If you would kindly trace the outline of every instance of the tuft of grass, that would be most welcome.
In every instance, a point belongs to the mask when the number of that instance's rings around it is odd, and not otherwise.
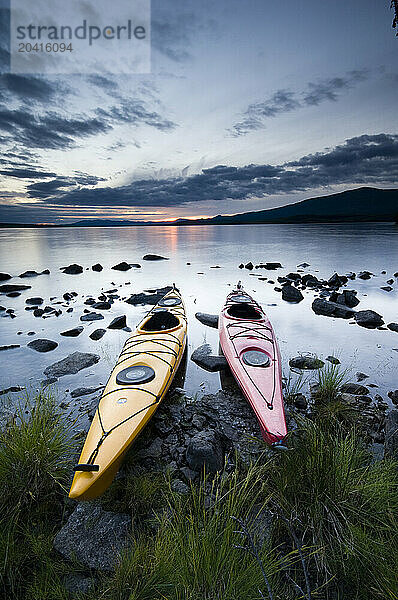
[[[324,367],[318,370],[317,377],[317,381],[318,387],[315,394],[315,400],[320,404],[326,404],[335,401],[338,397],[341,385],[345,382],[347,375],[347,371],[341,368],[341,365],[337,364],[327,363]]]
[[[68,429],[63,423],[56,407],[55,398],[47,391],[38,393],[35,397],[26,399],[19,407],[12,422],[0,434],[0,589],[1,597],[17,600],[28,598],[44,600],[66,600],[61,578],[66,569],[63,561],[55,556],[52,549],[52,539],[62,519],[64,505],[63,498],[70,475],[74,447],[71,442]]]
[[[196,486],[192,485],[189,495],[182,496],[168,489],[166,510],[158,515],[158,526],[155,536],[150,540],[146,537],[139,537],[134,540],[131,549],[127,551],[113,577],[103,582],[102,593],[95,595],[96,599],[119,600],[240,600],[244,598],[261,599],[261,590],[267,588],[259,564],[254,556],[237,548],[242,542],[242,538],[236,530],[237,525],[232,516],[252,522],[259,518],[267,499],[263,495],[263,469],[253,465],[245,475],[237,469],[231,473],[218,476],[211,483],[206,479]],[[282,561],[265,541],[259,548],[258,553],[277,599],[277,591],[281,589],[279,578],[282,567],[296,558],[294,554]]]
[[[5,430],[0,433],[0,505],[2,510],[23,516],[23,511],[29,510],[33,506],[41,505],[52,500],[66,489],[69,477],[72,454],[72,448],[67,427],[62,423],[60,414],[57,410],[54,397],[48,393],[39,392],[31,402],[28,398],[26,403],[20,405],[13,420]]]
[[[316,549],[312,562],[312,574],[317,586],[324,586],[326,598],[344,597],[362,600],[369,598],[396,598],[398,593],[396,574],[398,566],[398,480],[396,463],[383,461],[372,464],[370,456],[354,431],[348,432],[334,423],[333,428],[302,419],[301,427],[290,451],[275,456],[275,461],[268,469],[267,484],[275,502],[288,522],[295,524],[295,528],[300,530],[304,544]],[[281,521],[276,534],[286,527]]]

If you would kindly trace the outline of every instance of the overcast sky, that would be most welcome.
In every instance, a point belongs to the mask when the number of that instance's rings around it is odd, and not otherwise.
[[[316,0],[152,0],[152,73],[141,75],[100,74],[35,76],[7,74],[7,52],[6,11],[2,10],[3,22],[0,55],[3,64],[0,79],[0,129],[1,143],[0,172],[0,221],[50,223],[69,222],[91,217],[163,220],[184,216],[214,215],[269,208],[362,185],[396,188],[398,180],[398,41],[391,27],[392,16],[388,1],[354,0],[347,2],[320,2]],[[113,4],[117,16],[117,0]]]

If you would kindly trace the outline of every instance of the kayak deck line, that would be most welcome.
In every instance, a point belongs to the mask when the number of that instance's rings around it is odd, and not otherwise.
[[[85,500],[91,499],[99,495],[108,487],[114,476],[126,451],[151,417],[168,390],[180,363],[186,343],[186,322],[185,310],[179,291],[174,289],[163,297],[164,307],[160,303],[147,312],[138,325],[135,332],[127,339],[106,384],[91,425],[78,463],[75,467],[75,475],[70,492],[70,497]],[[115,437],[110,435],[118,431],[121,432]],[[129,407],[133,409],[131,413],[127,412]],[[133,422],[130,428],[128,422]]]

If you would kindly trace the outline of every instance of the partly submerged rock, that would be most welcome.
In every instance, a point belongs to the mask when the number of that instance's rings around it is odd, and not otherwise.
[[[27,289],[30,289],[31,287],[30,285],[14,284],[2,284],[4,285],[0,285],[0,293],[7,293],[7,294],[15,292],[23,291]]]
[[[295,357],[289,360],[289,367],[296,368],[302,370],[314,370],[319,369],[323,367],[325,363],[317,357],[311,356],[305,356],[301,356]]]
[[[209,313],[196,312],[195,316],[201,323],[213,328],[218,328],[218,322],[219,318],[218,315],[208,314]]]
[[[51,351],[58,347],[58,343],[51,340],[45,339],[35,339],[28,343],[27,346],[35,351],[43,353]]]
[[[382,316],[376,312],[372,310],[362,310],[364,311],[359,311],[354,314],[354,318],[357,324],[363,327],[368,328],[376,328],[382,326],[384,323]]]
[[[124,261],[121,262],[111,267],[111,269],[125,272],[126,271],[131,269],[131,265],[128,263]]]
[[[91,333],[89,337],[93,340],[96,341],[100,340],[106,332],[106,330],[101,328],[99,328],[97,329]]]
[[[303,294],[295,287],[291,285],[285,285],[282,289],[282,299],[288,302],[295,303],[297,303],[303,300],[304,298]]]
[[[160,255],[152,254],[148,254],[144,256],[143,255],[143,260],[148,261],[156,261],[165,260],[169,260],[169,258],[164,257]]]
[[[101,314],[93,312],[90,312],[86,314],[81,316],[80,319],[82,321],[91,321],[100,320],[104,319],[104,316]]]
[[[108,329],[121,329],[125,328],[127,324],[126,321],[126,315],[120,315],[122,316],[115,317],[112,321],[108,326]]]
[[[101,272],[103,269],[102,265],[99,263],[95,263],[97,264],[92,265],[91,269],[96,272]]]
[[[224,356],[217,356],[211,354],[212,350],[210,344],[204,344],[199,347],[195,349],[191,356],[191,360],[196,364],[202,368],[208,371],[213,372],[220,371],[227,368],[228,364]]]
[[[355,314],[354,310],[348,307],[320,298],[315,298],[312,304],[312,309],[316,314],[321,315],[327,316],[347,319],[351,317]]]
[[[89,367],[99,362],[100,356],[90,353],[83,353],[78,351],[49,366],[44,370],[44,374],[49,378],[60,377],[70,374],[75,374],[81,370]]]
[[[369,389],[366,387],[357,383],[349,382],[350,383],[343,384],[340,389],[341,392],[356,395],[365,395],[369,393]]]
[[[61,271],[66,274],[79,274],[83,273],[83,268],[82,266],[75,263],[65,267],[61,267]]]
[[[113,570],[117,564],[121,553],[128,543],[131,529],[131,519],[129,515],[105,511],[97,504],[90,502],[85,502],[78,505],[65,524],[55,537],[54,542],[55,549],[66,558],[80,563],[91,569],[97,569],[107,571]]]
[[[145,293],[132,294],[129,299],[126,300],[126,303],[134,305],[144,304],[145,305],[156,305],[161,299],[167,293],[172,290],[172,286],[165,286],[167,287],[157,289],[153,292]]]
[[[390,330],[398,333],[398,323],[395,323],[393,322],[389,324],[388,323],[387,328]]]
[[[61,336],[68,337],[76,337],[82,333],[84,329],[84,327],[83,326],[80,326],[61,332],[60,333]]]

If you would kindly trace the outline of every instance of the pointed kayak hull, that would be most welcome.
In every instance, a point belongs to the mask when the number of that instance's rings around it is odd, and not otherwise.
[[[281,373],[281,358],[276,338],[271,324],[261,307],[253,298],[242,289],[235,289],[228,297],[219,317],[219,334],[221,348],[233,374],[243,393],[253,409],[259,422],[263,438],[270,445],[282,444],[287,433],[284,410]]]
[[[184,305],[178,290],[172,290],[148,313],[127,340],[106,385],[85,441],[68,497],[79,500],[91,500],[102,494],[110,485],[128,449],[153,415],[171,385],[185,350],[187,325]]]

